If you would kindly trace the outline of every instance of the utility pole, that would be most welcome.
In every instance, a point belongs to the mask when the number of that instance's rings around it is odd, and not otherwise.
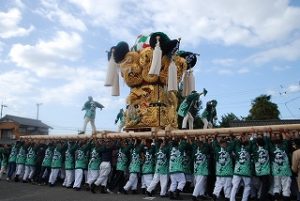
[[[3,109],[4,107],[8,107],[6,104],[5,106],[2,102],[1,107],[1,117],[2,119],[2,115]]]
[[[37,116],[36,118],[38,121],[39,117],[39,108],[41,104],[42,106],[42,103],[38,103],[36,104],[37,108]]]

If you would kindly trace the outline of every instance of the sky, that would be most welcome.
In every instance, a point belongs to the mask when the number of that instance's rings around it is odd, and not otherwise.
[[[110,87],[104,87],[104,83],[108,61],[106,51],[119,42],[124,40],[132,47],[138,35],[162,31],[172,39],[181,38],[180,49],[199,53],[198,61],[194,69],[197,90],[207,89],[208,93],[202,100],[203,104],[214,98],[218,101],[217,113],[220,121],[221,116],[232,112],[239,117],[247,116],[251,107],[251,101],[261,94],[273,95],[271,101],[278,105],[281,119],[300,119],[300,0],[226,0],[222,1],[212,0],[149,0],[67,0],[63,1],[53,0],[0,0],[0,103],[7,106],[3,108],[3,116],[7,114],[37,119],[37,109],[40,120],[52,127],[49,134],[75,134],[82,128],[84,113],[81,108],[89,95],[106,107],[101,111],[97,110],[96,123],[97,130],[117,130],[114,120],[120,108],[124,108],[129,89],[121,78],[120,96],[112,97]],[[89,125],[87,132],[92,131]]]

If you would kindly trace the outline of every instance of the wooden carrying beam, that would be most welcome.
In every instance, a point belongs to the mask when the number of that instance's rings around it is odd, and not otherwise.
[[[273,133],[278,133],[284,130],[290,132],[300,132],[300,124],[286,124],[284,125],[273,125],[263,126],[245,127],[225,128],[205,129],[183,130],[158,130],[157,128],[153,128],[152,131],[144,132],[124,132],[120,133],[107,131],[98,132],[97,134],[93,135],[41,135],[21,136],[21,139],[49,140],[80,139],[85,139],[94,138],[103,139],[107,138],[109,139],[132,138],[144,138],[167,137],[182,137],[189,136],[191,137],[203,135],[213,135],[217,134],[222,136],[227,135],[239,135],[242,133],[251,133],[255,132],[257,133],[261,133],[272,130]]]

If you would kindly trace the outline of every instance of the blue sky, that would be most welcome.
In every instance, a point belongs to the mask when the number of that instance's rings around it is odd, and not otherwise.
[[[195,67],[196,89],[200,91],[205,87],[209,92],[202,100],[204,104],[209,100],[218,99],[218,117],[231,112],[239,116],[247,116],[253,99],[262,94],[272,94],[272,101],[279,105],[282,120],[300,118],[300,8],[299,1],[275,0],[233,0],[215,1],[181,0],[126,1],[118,0],[68,0],[64,1],[48,0],[33,1],[11,0],[12,1],[0,0],[0,102],[8,106],[3,109],[3,115],[8,114],[32,118],[36,118],[37,108],[36,104],[41,102],[39,119],[53,127],[52,134],[69,134],[75,133],[82,128],[84,114],[81,109],[89,94],[105,106],[103,111],[98,110],[96,121],[97,130],[117,130],[114,120],[120,108],[124,107],[129,88],[121,81],[121,94],[118,98],[110,96],[110,88],[104,87],[107,62],[106,50],[120,41],[126,41],[131,47],[138,35],[161,31],[173,39],[182,37],[180,49],[201,54]]]

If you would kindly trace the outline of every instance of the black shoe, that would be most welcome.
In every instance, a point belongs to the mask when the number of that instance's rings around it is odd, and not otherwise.
[[[132,194],[138,194],[137,190],[132,190]]]
[[[96,193],[96,185],[93,183],[92,182],[90,189],[90,190],[92,193]]]
[[[160,195],[161,199],[162,198],[170,197],[166,194],[164,195]]]
[[[14,180],[15,182],[19,182],[19,176],[17,175]]]
[[[54,187],[54,184],[49,183],[49,185],[50,187]]]
[[[101,186],[101,191],[99,191],[103,194],[107,194],[108,193],[105,188],[105,186]]]
[[[152,197],[152,192],[146,191],[146,194],[150,197]]]
[[[173,200],[175,199],[174,194],[174,192],[170,191],[169,193],[169,197],[172,201]]]
[[[84,133],[86,132],[82,131],[77,134],[81,135],[79,134],[86,134]]]
[[[192,196],[192,201],[198,201],[198,200],[196,196]]]
[[[225,198],[224,201],[230,201],[230,198]]]
[[[212,196],[213,201],[217,201],[217,197],[214,193]]]
[[[79,191],[82,189],[78,187],[74,187],[74,190]]]
[[[209,200],[210,198],[204,195],[202,195],[198,197],[200,198],[198,199],[203,200]]]
[[[283,201],[290,201],[291,200],[290,197],[284,196],[283,197]]]
[[[146,188],[142,188],[141,191],[142,189],[142,194],[145,195],[146,193]]]
[[[175,198],[177,200],[181,200],[184,199],[180,196],[180,192],[182,192],[178,189],[176,189],[176,193]]]
[[[24,183],[28,183],[28,181],[26,180],[21,181]]]

